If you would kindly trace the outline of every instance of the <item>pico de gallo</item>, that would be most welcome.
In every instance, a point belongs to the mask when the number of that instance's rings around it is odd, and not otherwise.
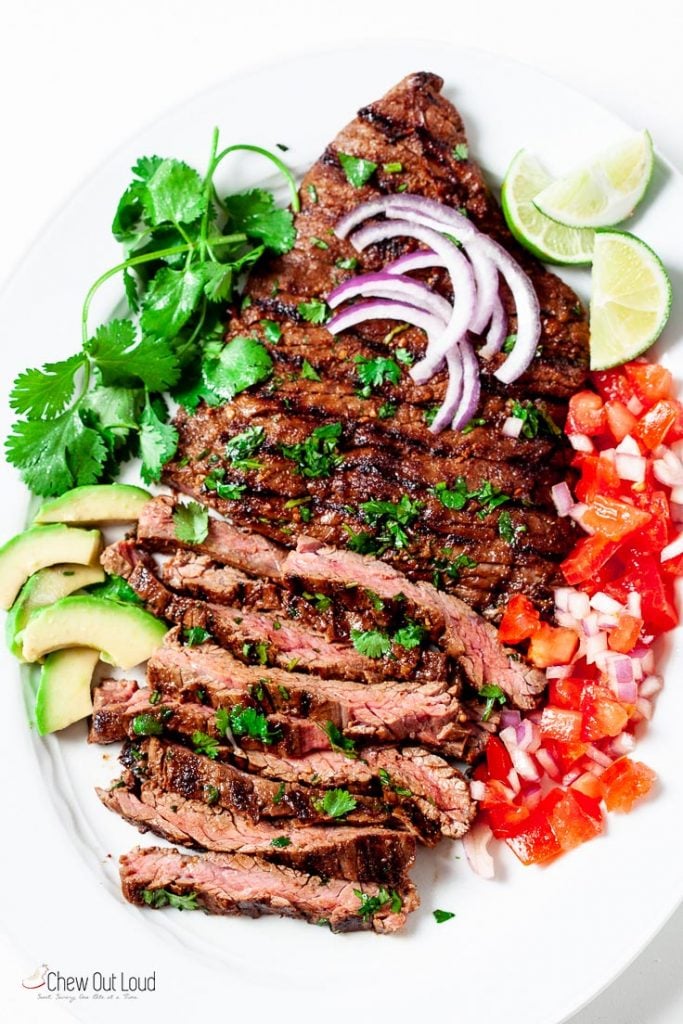
[[[472,793],[479,806],[479,818],[465,849],[478,872],[492,876],[493,862],[486,847],[491,836],[504,841],[524,864],[545,863],[604,832],[605,812],[627,812],[653,788],[655,771],[633,758],[638,726],[650,719],[663,680],[656,671],[653,642],[679,622],[674,589],[676,578],[683,575],[683,449],[683,406],[673,395],[671,374],[663,367],[640,358],[621,367],[591,374],[592,390],[583,390],[571,397],[565,431],[575,452],[572,464],[579,474],[573,493],[566,483],[554,486],[552,496],[559,516],[571,516],[586,533],[561,565],[566,584],[555,592],[555,625],[544,621],[531,601],[521,593],[510,597],[498,629],[501,642],[516,646],[536,667],[545,669],[548,685],[542,707],[529,713],[502,709],[500,733],[489,736],[484,759],[473,772]]]

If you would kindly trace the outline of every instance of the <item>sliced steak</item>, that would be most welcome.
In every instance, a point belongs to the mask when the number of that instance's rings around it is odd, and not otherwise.
[[[302,828],[287,824],[277,825],[264,821],[255,824],[227,809],[184,798],[175,793],[166,793],[155,784],[145,782],[132,788],[118,783],[110,790],[96,790],[103,804],[142,831],[149,831],[172,842],[195,848],[220,852],[252,854],[322,876],[376,881],[388,884],[400,883],[412,865],[415,854],[415,839],[407,832],[375,827],[340,826],[336,828],[317,826]]]
[[[164,889],[178,895],[195,895],[199,907],[212,914],[243,914],[253,917],[268,913],[303,919],[314,924],[328,924],[333,931],[373,930],[379,933],[394,932],[404,926],[407,914],[417,908],[419,902],[414,886],[403,881],[398,894],[401,901],[387,898],[379,886],[367,883],[360,886],[352,881],[313,877],[287,867],[270,863],[256,857],[244,855],[207,854],[201,857],[184,854],[174,849],[148,847],[135,849],[120,858],[122,893],[129,902],[142,906],[158,905],[144,895]],[[357,892],[362,891],[367,897],[380,896],[384,903],[376,913],[360,916],[361,902]]]
[[[439,582],[475,608],[494,616],[511,592],[523,591],[550,609],[560,563],[578,536],[575,524],[556,518],[550,499],[550,486],[569,476],[570,448],[560,431],[543,430],[537,438],[505,439],[500,430],[514,399],[532,400],[561,427],[564,423],[567,397],[584,383],[588,362],[588,330],[585,312],[571,289],[515,243],[477,164],[467,155],[467,138],[460,115],[441,94],[442,79],[421,72],[407,77],[382,99],[363,109],[329,146],[302,182],[296,244],[291,252],[260,264],[247,285],[251,306],[231,320],[226,340],[239,335],[256,337],[268,347],[275,365],[274,378],[219,407],[180,413],[175,421],[181,435],[178,456],[166,469],[165,481],[210,503],[233,522],[291,547],[302,533],[328,544],[345,548],[351,532],[368,531],[360,506],[370,499],[396,502],[403,494],[423,505],[409,530],[409,544],[383,547],[380,555],[415,580],[431,580],[447,551],[479,563]],[[478,227],[506,247],[527,272],[539,298],[542,320],[541,346],[531,368],[512,387],[502,386],[493,375],[504,355],[482,363],[482,397],[472,432],[445,431],[436,438],[430,433],[425,412],[443,399],[447,379],[444,371],[426,385],[416,386],[404,369],[398,382],[385,382],[366,397],[359,395],[358,358],[393,357],[397,343],[390,338],[391,320],[366,323],[331,340],[324,326],[306,323],[299,305],[313,297],[325,299],[332,288],[352,273],[343,263],[353,259],[361,271],[379,269],[415,243],[392,240],[372,246],[360,255],[332,233],[337,220],[360,202],[405,188],[466,211]],[[445,509],[432,492],[436,481],[450,483],[461,475],[472,489],[483,483],[502,488],[510,499],[503,510],[511,515],[515,538],[510,544],[499,532],[500,510],[480,518],[476,500],[460,511]],[[310,439],[314,427],[335,422],[343,426],[337,449],[343,459],[328,476],[304,477],[282,447]],[[242,470],[226,457],[225,443],[248,426],[263,426],[266,438],[258,453],[259,468]],[[351,186],[338,154],[360,155],[377,163],[377,170],[361,189]],[[225,481],[248,484],[242,499],[226,502],[205,486],[206,475],[215,468],[225,471]],[[416,358],[424,352],[425,340],[421,331],[410,327],[399,335],[398,346]],[[419,276],[450,299],[450,285],[443,271],[425,271]],[[512,334],[516,323],[514,304],[505,284],[500,287]],[[265,338],[263,320],[277,320],[282,335],[276,345]],[[319,381],[300,377],[304,359],[316,369]],[[399,174],[382,170],[389,163],[402,167]]]

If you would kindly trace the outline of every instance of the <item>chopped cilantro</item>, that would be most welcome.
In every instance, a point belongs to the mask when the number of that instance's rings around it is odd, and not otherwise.
[[[335,266],[343,270],[355,271],[359,264],[358,258],[353,257],[347,258],[340,258],[335,261]]]
[[[448,560],[452,549],[444,549],[444,554],[446,557],[433,559],[433,585],[439,588],[442,584],[444,575],[454,581],[459,579],[463,570],[470,568],[474,568],[478,565],[477,561],[462,553],[452,560]]]
[[[361,393],[362,397],[369,397],[373,389],[381,386],[387,382],[395,385],[399,383],[401,375],[401,368],[394,359],[381,357],[370,359],[357,354],[353,359],[357,366],[358,379],[363,386]]]
[[[261,321],[261,325],[265,339],[272,344],[277,344],[282,336],[282,328],[276,321],[265,319]]]
[[[470,500],[476,500],[481,506],[477,514],[479,518],[483,518],[499,506],[509,501],[510,497],[494,486],[487,480],[474,490],[470,490],[464,477],[458,477],[452,488],[448,488],[445,482],[437,483],[433,489],[433,493],[445,507],[454,510],[462,510]]]
[[[223,735],[227,735],[229,730],[233,736],[238,737],[246,735],[258,739],[265,744],[269,745],[277,741],[282,737],[279,729],[271,730],[266,716],[253,708],[236,705],[229,709],[217,709],[215,716],[215,723],[217,730]]]
[[[338,159],[350,184],[356,188],[362,187],[369,179],[376,170],[378,165],[372,161],[342,153],[338,153]]]
[[[303,592],[302,597],[313,605],[318,612],[323,613],[327,611],[332,606],[332,599],[328,596],[321,593],[317,593]]]
[[[405,548],[409,543],[408,529],[412,526],[423,506],[422,501],[410,499],[408,495],[403,495],[399,501],[395,503],[386,501],[372,500],[360,504],[359,509],[363,518],[377,532],[372,539],[375,545],[374,553],[381,553],[391,547],[399,549]]]
[[[398,406],[393,402],[383,402],[378,409],[378,417],[381,419],[388,419],[393,418],[396,414]]]
[[[360,903],[358,915],[366,920],[372,917],[379,911],[389,903],[392,913],[398,913],[402,908],[403,903],[401,898],[395,890],[388,891],[382,886],[380,886],[376,895],[372,896],[360,890],[354,890],[354,895],[358,898]]]
[[[494,684],[486,684],[479,689],[479,695],[486,699],[485,707],[481,717],[484,722],[488,721],[494,709],[496,703],[505,704],[507,699],[504,691],[498,686]]]
[[[365,631],[356,629],[352,629],[350,634],[353,645],[360,654],[367,657],[375,659],[387,655],[391,649],[391,641],[388,635],[378,630],[369,630]]]
[[[225,449],[226,456],[237,469],[260,469],[260,463],[252,458],[262,446],[265,440],[265,429],[260,426],[251,426],[231,438],[227,443]]]
[[[312,801],[313,805],[320,813],[324,813],[331,818],[339,818],[343,817],[355,809],[357,805],[355,798],[346,790],[341,788],[338,788],[327,791],[322,799]]]
[[[470,433],[477,427],[485,426],[487,421],[483,418],[472,418],[461,430],[461,434],[466,435]]]
[[[307,322],[317,325],[324,324],[329,317],[329,309],[324,301],[314,298],[307,302],[298,303],[297,309],[302,318]]]
[[[498,532],[502,539],[511,544],[515,541],[518,535],[526,532],[527,528],[525,524],[514,525],[510,514],[507,510],[503,510],[500,514],[498,522]]]
[[[516,333],[512,333],[506,337],[502,347],[502,353],[508,354],[512,352],[515,346],[517,339]]]
[[[311,245],[319,249],[324,250],[329,250],[329,244],[325,241],[315,236],[311,236],[309,240]]]
[[[452,151],[453,155],[457,161],[464,161],[468,159],[469,152],[468,147],[466,143],[459,143],[454,146]]]
[[[281,445],[281,451],[285,458],[292,460],[296,463],[295,472],[302,476],[310,478],[318,478],[331,476],[334,471],[344,460],[337,450],[338,443],[342,433],[342,423],[331,423],[314,429],[311,434],[305,441],[290,445]]]
[[[405,787],[402,787],[394,783],[388,771],[381,767],[378,771],[378,777],[383,788],[390,789],[398,795],[407,796],[412,796],[413,794],[411,790]]]
[[[433,915],[435,920],[438,925],[452,919],[455,917],[455,913],[438,909],[433,911]]]
[[[161,702],[162,696],[161,691],[155,689],[150,694],[149,699],[149,703],[153,706]]]
[[[317,205],[318,201],[318,193],[315,185],[311,183],[307,185],[307,191],[312,203]]]
[[[205,801],[209,806],[211,806],[217,803],[220,797],[220,792],[218,788],[210,784],[204,785]]]
[[[364,592],[369,601],[372,605],[375,611],[381,611],[385,608],[384,601],[375,592],[369,589],[365,589]]]
[[[179,910],[195,910],[199,909],[199,905],[197,901],[198,897],[196,893],[191,893],[183,895],[177,895],[164,888],[154,889],[155,890],[147,889],[142,890],[142,895],[144,903],[149,906],[155,908],[159,908],[169,906]]]
[[[160,736],[163,732],[163,725],[160,719],[152,714],[146,713],[135,716],[132,721],[132,730],[135,736]]]
[[[356,746],[353,740],[344,736],[341,730],[331,721],[327,721],[323,728],[330,742],[332,749],[340,752],[352,759],[357,758]]]
[[[196,646],[206,642],[212,638],[212,634],[201,626],[193,626],[183,628],[183,636],[187,646]]]
[[[121,603],[127,603],[140,605],[143,603],[141,599],[126,580],[116,574],[108,577],[105,581],[90,588],[89,593],[99,598],[103,598]]]
[[[407,182],[402,182],[402,183],[398,185],[396,190],[399,194],[400,193],[407,191],[408,186]]]
[[[285,848],[291,845],[292,841],[288,836],[280,836],[271,840],[271,844],[270,845],[276,848]]]
[[[252,238],[260,240],[263,244],[278,254],[283,254],[292,248],[296,235],[291,212],[287,210],[276,207],[273,195],[262,189],[254,188],[242,193],[230,196],[223,200],[230,230],[236,232],[242,232]]]
[[[394,634],[392,639],[393,643],[409,650],[421,646],[427,635],[427,630],[421,625],[414,621],[408,620],[405,626],[401,628]]]
[[[514,400],[510,415],[522,421],[521,435],[530,439],[536,438],[541,433],[545,433],[551,436],[561,436],[561,430],[550,415],[544,403],[535,403],[531,401],[519,402]]]
[[[196,753],[203,754],[211,759],[217,759],[219,748],[219,744],[217,739],[210,736],[204,732],[197,730],[192,733],[192,742]]]
[[[216,358],[205,360],[202,367],[202,375],[205,383],[218,398],[230,400],[243,391],[271,376],[273,368],[273,361],[268,351],[258,339],[240,336],[234,338],[224,346]]]
[[[435,406],[429,408],[424,411],[423,415],[424,423],[430,428],[439,411],[439,406]]]
[[[303,379],[314,381],[320,381],[321,377],[317,371],[308,360],[303,359],[300,376]]]
[[[403,170],[403,166],[401,162],[396,161],[383,164],[382,168],[385,173],[391,174],[395,173],[399,173]]]
[[[286,788],[285,783],[281,781],[273,798],[273,803],[277,805],[281,802],[285,794]]]
[[[183,542],[191,544],[202,544],[208,535],[209,527],[209,520],[208,509],[196,502],[192,501],[186,504],[179,504],[173,513],[174,533],[176,538]]]
[[[408,349],[401,347],[395,348],[395,356],[398,361],[404,365],[411,366],[414,362],[414,356]]]
[[[246,484],[241,484],[229,482],[225,482],[224,478],[226,473],[225,469],[221,467],[213,470],[204,478],[204,485],[207,490],[213,491],[221,498],[227,500],[239,500],[243,495],[246,489]]]

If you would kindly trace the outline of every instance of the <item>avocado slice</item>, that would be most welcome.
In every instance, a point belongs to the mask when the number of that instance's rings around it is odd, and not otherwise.
[[[74,564],[62,564],[41,569],[27,580],[8,614],[6,625],[6,640],[11,653],[18,658],[22,658],[22,645],[18,635],[25,627],[31,614],[40,607],[44,607],[80,589],[103,581],[105,577],[104,570],[99,566],[86,566]]]
[[[151,493],[137,486],[118,484],[109,485],[88,485],[77,487],[43,504],[36,515],[34,522],[39,524],[59,523],[95,524],[100,522],[115,523],[123,523],[137,520],[144,505],[151,499]]]
[[[0,550],[0,609],[9,610],[26,580],[40,569],[60,563],[77,563],[81,565],[97,565],[102,541],[101,534],[96,530],[85,530],[56,524],[44,526],[34,526],[9,540]]]
[[[57,651],[48,655],[42,667],[35,703],[35,719],[38,732],[41,736],[59,730],[92,714],[91,683],[93,673],[99,659],[99,651],[77,647]]]
[[[129,669],[147,660],[162,641],[168,629],[165,624],[141,608],[87,595],[65,597],[50,606],[34,612],[21,635],[24,660],[33,662],[56,650],[77,646],[93,648],[100,651],[102,660],[117,667]]]

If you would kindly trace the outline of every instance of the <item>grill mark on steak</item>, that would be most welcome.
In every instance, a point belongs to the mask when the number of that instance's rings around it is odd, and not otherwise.
[[[343,510],[371,497],[395,500],[399,488],[424,501],[436,472],[448,481],[461,471],[468,479],[500,481],[517,502],[532,502],[533,512],[521,505],[519,513],[529,531],[510,550],[497,536],[497,516],[479,523],[473,511],[448,515],[431,501],[415,529],[418,539],[414,549],[382,552],[382,558],[400,566],[412,579],[430,579],[439,548],[448,547],[488,565],[485,571],[444,581],[447,589],[493,617],[510,593],[523,590],[550,610],[552,590],[559,579],[558,564],[575,542],[576,526],[556,518],[548,497],[551,484],[570,477],[567,439],[504,439],[499,431],[513,398],[543,397],[560,427],[564,421],[567,397],[583,384],[587,369],[588,334],[585,314],[572,290],[516,245],[479,168],[469,159],[457,160],[453,147],[467,140],[460,115],[440,93],[442,82],[436,75],[421,73],[409,76],[378,102],[368,105],[328,148],[303,181],[295,247],[286,256],[274,257],[256,269],[247,287],[253,306],[231,322],[227,338],[246,333],[265,341],[259,321],[265,317],[279,320],[283,336],[271,350],[277,378],[217,409],[202,407],[194,417],[181,412],[176,420],[181,437],[177,461],[168,466],[165,479],[180,490],[203,498],[233,520],[291,547],[302,532],[339,546],[346,544],[344,525],[358,528]],[[359,202],[399,187],[465,209],[480,229],[502,243],[529,274],[542,310],[542,347],[528,372],[510,388],[502,385],[492,375],[503,355],[482,366],[483,397],[478,413],[487,423],[468,434],[448,431],[433,439],[423,419],[424,409],[440,401],[445,389],[445,372],[423,387],[414,385],[405,371],[398,385],[385,384],[367,401],[358,397],[356,356],[393,355],[385,339],[391,322],[367,323],[331,341],[324,327],[300,323],[299,301],[322,296],[349,274],[336,267],[338,259],[357,255],[348,243],[329,233],[340,217]],[[248,499],[227,503],[202,490],[207,467],[203,460],[193,461],[205,449],[222,459],[225,441],[249,425],[263,425],[268,438],[259,456],[263,469],[244,473],[222,462],[228,478],[248,483]],[[336,421],[345,425],[340,450],[346,460],[330,479],[305,481],[281,461],[277,439],[295,440],[303,426]],[[379,164],[371,181],[359,190],[349,184],[338,161],[339,152],[361,155]],[[393,240],[358,255],[360,270],[372,270],[416,243]],[[417,357],[425,350],[423,333],[411,328],[401,335],[400,344]],[[450,298],[448,277],[439,270],[422,273],[421,278]],[[284,508],[288,499],[309,495],[311,519],[305,523],[296,508]],[[298,379],[304,357],[320,372],[322,382]],[[379,419],[379,406],[387,401],[399,403],[395,418]],[[515,330],[514,308],[505,284],[500,291],[510,315],[510,332]],[[383,165],[395,161],[404,167],[400,175],[386,174]],[[312,248],[312,238],[329,238],[329,249]],[[314,185],[318,202],[312,200],[307,185]]]
[[[201,907],[211,914],[245,914],[254,917],[269,913],[303,919],[314,924],[327,923],[333,931],[373,930],[379,933],[394,932],[404,926],[408,913],[417,908],[419,901],[415,887],[405,880],[400,887],[402,906],[399,912],[392,911],[390,902],[372,916],[360,917],[358,913],[360,903],[353,890],[361,888],[369,897],[378,895],[379,886],[371,884],[360,885],[347,880],[317,878],[281,865],[274,865],[255,857],[242,855],[207,854],[201,857],[183,854],[178,850],[149,847],[135,849],[120,858],[120,873],[123,896],[132,903],[145,907],[144,891],[164,888],[180,895],[195,894]]]
[[[416,840],[408,832],[368,826],[340,826],[336,828],[321,826],[299,827],[262,821],[255,824],[227,809],[187,799],[175,793],[167,793],[153,783],[144,782],[131,790],[124,784],[107,791],[97,788],[97,795],[106,807],[143,831],[150,831],[159,836],[186,846],[218,852],[249,854],[318,875],[382,882],[386,884],[401,883],[414,861]],[[291,840],[285,847],[273,846],[273,841],[283,836]]]

